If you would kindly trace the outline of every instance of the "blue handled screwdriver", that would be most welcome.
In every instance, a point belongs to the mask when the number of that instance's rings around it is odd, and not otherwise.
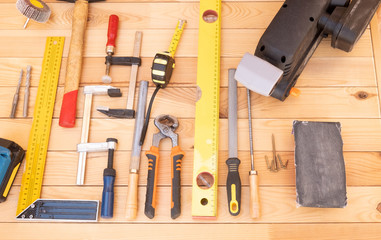
[[[108,153],[108,161],[107,168],[104,169],[103,177],[104,183],[102,195],[101,216],[103,218],[111,218],[113,217],[114,195],[114,185],[116,173],[115,169],[113,167],[114,152],[116,148],[117,140],[118,139],[112,138],[108,138],[107,141],[109,143],[115,143],[113,144],[109,144]]]

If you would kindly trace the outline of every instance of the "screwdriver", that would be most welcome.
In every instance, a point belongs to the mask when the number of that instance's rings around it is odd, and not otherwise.
[[[114,195],[114,185],[116,173],[115,169],[113,167],[113,161],[115,148],[118,141],[114,138],[107,138],[107,142],[112,142],[114,143],[114,147],[110,147],[108,150],[108,161],[107,168],[104,169],[103,177],[104,183],[102,195],[101,216],[103,218],[111,218],[113,217]]]
[[[109,20],[107,36],[106,51],[107,56],[106,61],[106,72],[104,76],[102,77],[102,81],[105,83],[111,83],[112,80],[110,76],[109,77],[111,63],[110,60],[111,56],[114,55],[116,43],[115,45],[117,34],[118,29],[119,17],[116,15],[110,15]]]
[[[229,69],[229,84],[228,88],[229,94],[228,118],[229,140],[229,157],[226,163],[228,166],[228,173],[226,187],[227,187],[228,205],[229,211],[231,215],[236,216],[240,213],[241,199],[241,182],[238,169],[241,162],[238,158],[238,151],[237,142],[238,142],[237,131],[237,82],[234,78],[235,73],[235,69]]]
[[[251,170],[249,173],[250,195],[250,214],[253,219],[259,218],[260,216],[260,209],[259,196],[258,179],[258,175],[256,170],[255,172],[254,163],[254,156],[253,145],[252,124],[251,103],[250,91],[248,88],[247,91],[248,113],[249,133],[250,144],[251,166]]]

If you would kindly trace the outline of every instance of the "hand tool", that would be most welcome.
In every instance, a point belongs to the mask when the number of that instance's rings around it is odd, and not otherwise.
[[[159,89],[164,89],[168,84],[172,75],[173,71],[175,67],[175,61],[174,57],[182,34],[187,22],[186,20],[178,20],[176,28],[169,47],[167,51],[158,53],[155,55],[151,69],[151,75],[153,83],[157,86],[154,92],[151,97],[148,108],[139,144],[143,145],[148,127],[149,123],[150,115],[154,99]]]
[[[12,141],[6,139],[0,138],[0,202],[4,202],[8,195],[17,173],[24,157],[25,151],[19,145]]]
[[[51,10],[50,9],[46,3],[40,0],[18,0],[16,3],[16,7],[23,15],[27,17],[27,19],[23,27],[25,29],[30,19],[32,19],[38,22],[42,23],[47,22],[51,14]]]
[[[253,136],[252,127],[252,123],[251,102],[251,98],[250,94],[251,94],[249,89],[247,89],[247,93],[248,113],[249,137],[250,145],[251,171],[249,172],[250,194],[250,216],[255,219],[260,217],[260,209],[258,179],[258,174],[256,170],[255,171],[254,158]],[[268,161],[266,158],[266,162],[268,163]]]
[[[64,90],[64,94],[61,107],[59,122],[59,126],[70,128],[75,126],[76,114],[76,108],[78,92],[78,88],[81,76],[84,38],[88,17],[88,3],[101,1],[105,0],[75,0],[74,13],[73,13],[71,38],[68,56]],[[61,1],[74,2],[74,0],[59,0]]]
[[[200,0],[200,7],[199,29],[198,44],[197,77],[198,94],[199,98],[196,103],[195,124],[194,151],[192,190],[192,214],[193,218],[204,218],[215,219],[217,214],[218,162],[219,117],[220,68],[220,60],[221,4],[221,0]]]
[[[16,91],[13,98],[12,107],[11,111],[10,118],[15,118],[15,114],[17,109],[17,106],[19,98],[19,94],[22,80],[23,75],[23,71],[21,68],[18,84],[16,90]]]
[[[28,113],[28,107],[30,90],[30,84],[31,72],[32,68],[29,64],[27,67],[26,80],[26,84],[24,94],[24,98],[23,113],[23,117],[27,117]]]
[[[228,120],[229,138],[228,137],[229,144],[229,157],[226,163],[228,167],[228,172],[226,185],[228,201],[228,208],[231,215],[236,216],[240,213],[241,205],[241,181],[239,173],[239,166],[241,162],[238,158],[238,139],[237,132],[238,134],[237,123],[237,110],[238,106],[237,91],[237,83],[235,79],[234,80],[235,69],[228,69],[229,82],[228,89],[229,96],[228,103],[229,101],[228,110]]]
[[[316,49],[322,40],[332,33],[332,39],[331,46],[349,52],[362,35],[379,6],[381,0],[312,0],[308,1],[302,0],[286,0],[273,20],[261,38],[255,52],[255,56],[248,53],[245,54],[237,69],[235,78],[249,89],[265,96],[270,96],[283,101],[291,94],[296,95],[301,94],[294,87],[298,78]]]
[[[145,152],[149,161],[148,166],[147,186],[145,206],[144,214],[151,219],[155,216],[156,198],[157,169],[159,158],[159,144],[162,139],[166,138],[170,138],[172,142],[171,157],[172,160],[171,165],[171,175],[172,179],[171,190],[171,218],[176,219],[181,213],[181,180],[180,176],[181,170],[181,165],[184,153],[178,145],[178,136],[175,132],[179,125],[177,118],[170,115],[160,115],[153,120],[155,125],[159,130],[159,132],[153,135],[153,141],[149,151]]]
[[[51,199],[37,199],[29,206],[16,217],[17,220],[41,221],[45,221],[86,222],[96,222],[98,218],[99,200],[83,200]]]
[[[116,171],[113,167],[114,151],[115,151],[118,140],[114,138],[107,138],[106,142],[100,143],[83,143],[77,145],[77,152],[95,152],[108,151],[108,161],[107,168],[104,169],[103,175],[103,179],[104,183],[102,195],[101,216],[103,218],[113,218],[114,194],[114,184],[116,175]]]
[[[45,51],[42,65],[42,69],[37,94],[33,116],[33,121],[28,143],[25,168],[22,179],[18,204],[17,211],[17,215],[21,212],[33,202],[40,197],[41,189],[43,178],[45,163],[50,134],[51,124],[60,70],[65,37],[48,37],[46,43]]]
[[[116,42],[118,28],[119,18],[117,15],[110,15],[109,18],[108,30],[107,34],[106,53],[108,57],[113,55],[115,50],[115,40]],[[110,61],[106,61],[106,72],[104,76],[102,77],[102,81],[109,84],[112,80],[110,76],[109,77],[110,67],[111,66]]]
[[[140,164],[141,148],[139,144],[140,136],[141,132],[144,122],[144,116],[146,108],[147,97],[148,85],[148,81],[141,81],[140,83],[139,96],[137,106],[133,139],[132,149],[131,154],[129,171],[128,188],[126,206],[126,219],[132,220],[136,218],[138,203],[138,181]]]
[[[100,85],[98,86],[85,86],[84,89],[85,98],[83,118],[82,123],[81,140],[81,144],[87,143],[89,134],[90,122],[91,115],[92,95],[107,95],[111,97],[120,97],[121,95],[120,89],[110,86],[104,86]],[[78,166],[77,177],[77,182],[76,180],[77,185],[84,185],[84,179],[86,160],[87,153],[84,151],[80,151],[79,154]]]
[[[138,68],[141,64],[141,59],[139,58],[140,54],[142,38],[142,32],[136,32],[135,36],[135,40],[133,53],[133,57],[120,57],[106,56],[106,64],[114,65],[118,65],[131,66],[131,72],[129,86],[129,90],[127,100],[127,104],[126,109],[111,109],[107,107],[97,107],[98,111],[108,116],[118,118],[125,118],[130,119],[135,117],[134,104],[135,90],[137,78],[137,72]]]

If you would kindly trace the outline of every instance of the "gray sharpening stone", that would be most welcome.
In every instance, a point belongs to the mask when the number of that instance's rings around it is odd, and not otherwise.
[[[338,122],[320,122],[294,121],[293,126],[293,131],[295,142],[295,160],[297,205],[304,207],[331,208],[344,208],[347,204],[345,165],[343,155],[343,142],[341,136],[341,124]]]

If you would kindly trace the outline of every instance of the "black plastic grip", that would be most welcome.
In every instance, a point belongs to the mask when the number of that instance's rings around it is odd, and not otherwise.
[[[241,162],[238,158],[230,158],[225,162],[228,166],[228,173],[226,187],[227,187],[228,207],[229,211],[231,215],[236,216],[240,213],[241,199],[241,182],[239,173],[238,169]]]
[[[152,148],[151,146],[151,151],[147,152],[146,155],[149,161],[148,166],[147,185],[146,192],[146,196],[145,207],[144,212],[147,217],[151,219],[155,216],[156,194],[156,177],[158,158],[159,158],[158,153],[152,151],[153,146]]]
[[[105,61],[106,65],[108,63],[111,65],[116,65],[129,66],[136,65],[140,66],[141,64],[141,59],[136,57],[121,57],[107,56],[105,57]]]
[[[172,173],[171,204],[171,219],[175,219],[180,216],[181,212],[181,166],[182,158],[185,156],[182,154],[178,154],[172,157]]]

